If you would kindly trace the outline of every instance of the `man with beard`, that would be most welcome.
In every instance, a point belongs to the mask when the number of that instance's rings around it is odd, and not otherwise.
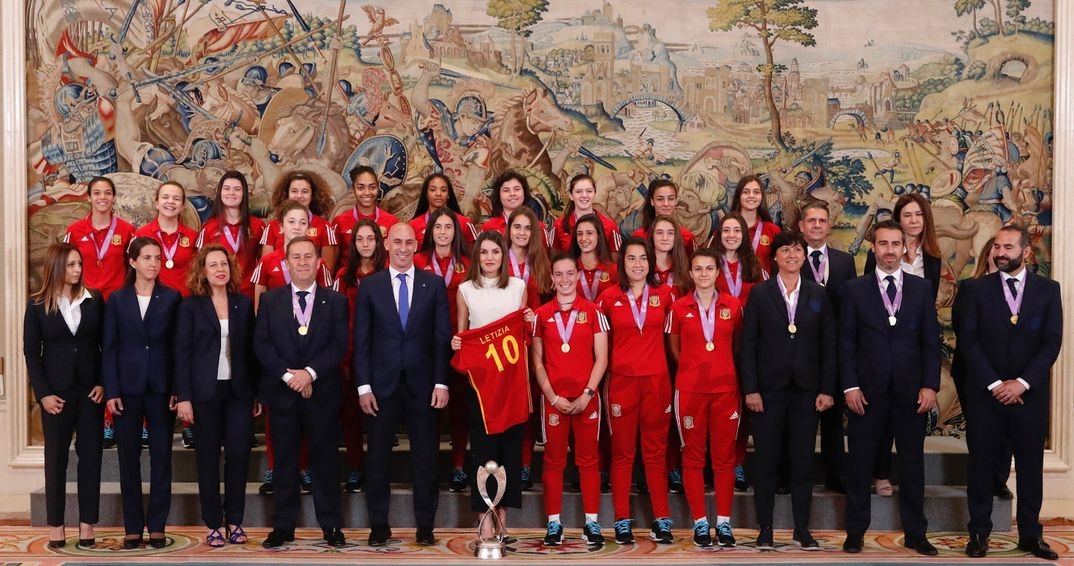
[[[997,233],[993,249],[993,259],[999,272],[963,284],[963,307],[959,311],[957,343],[968,366],[964,397],[967,417],[970,470],[994,470],[1002,459],[1000,437],[1005,436],[1010,439],[1017,470],[1017,521],[1019,536],[1018,548],[1042,559],[1057,560],[1058,556],[1043,539],[1039,514],[1043,497],[1042,484],[1043,453],[1049,420],[1050,370],[1057,358],[1062,340],[1062,309],[1059,284],[1036,275],[1025,268],[1024,263],[1030,252],[1030,234],[1022,227],[1006,226]],[[978,558],[986,556],[992,524],[992,474],[970,472],[967,483],[970,537],[965,551],[968,556]]]
[[[903,545],[923,555],[937,555],[937,550],[926,538],[927,520],[924,514],[924,441],[927,425],[927,414],[936,406],[936,394],[940,387],[940,355],[939,332],[931,284],[925,279],[901,271],[900,259],[905,250],[905,237],[898,223],[889,220],[878,223],[874,233],[873,251],[877,261],[876,269],[847,283],[840,304],[839,372],[848,415],[848,465],[845,552],[860,553],[871,516],[869,486],[873,464],[885,428],[891,426],[899,456],[900,487],[899,492],[900,515],[905,535]]]

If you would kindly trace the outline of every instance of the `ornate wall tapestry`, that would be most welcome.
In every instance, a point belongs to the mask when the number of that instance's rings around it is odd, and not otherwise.
[[[352,205],[346,174],[359,164],[381,172],[382,205],[405,220],[411,217],[424,176],[442,170],[453,180],[463,211],[478,220],[489,211],[490,180],[507,167],[524,170],[535,193],[531,203],[545,218],[562,213],[569,176],[584,171],[597,179],[597,207],[631,232],[638,223],[647,184],[655,178],[670,177],[681,189],[678,219],[702,239],[727,210],[738,178],[753,173],[766,179],[769,208],[790,227],[803,203],[822,198],[832,209],[836,243],[864,259],[868,229],[903,193],[918,192],[931,199],[945,262],[940,300],[941,318],[947,318],[956,280],[971,274],[980,246],[1007,222],[1031,228],[1038,271],[1047,275],[1050,264],[1054,18],[1048,0],[668,0],[653,2],[586,0],[401,0],[368,4],[331,0],[27,0],[27,18],[30,246],[33,264],[69,223],[88,212],[85,181],[105,173],[117,183],[119,214],[139,226],[151,219],[153,191],[162,180],[179,180],[188,190],[184,222],[196,228],[206,215],[221,172],[238,168],[250,178],[257,213],[269,213],[269,186],[291,168],[309,169],[329,180],[338,212]],[[958,436],[962,430],[961,411],[946,373],[934,433]]]

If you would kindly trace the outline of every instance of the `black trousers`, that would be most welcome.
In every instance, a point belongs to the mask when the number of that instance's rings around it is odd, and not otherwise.
[[[365,425],[367,432],[367,452],[365,461],[367,510],[372,527],[389,527],[391,469],[390,465],[393,436],[400,422],[405,422],[410,445],[414,491],[413,508],[416,526],[430,528],[434,526],[439,500],[438,466],[439,436],[438,425],[439,411],[430,406],[431,397],[419,397],[412,394],[402,382],[391,397],[377,398],[379,412],[375,417],[366,415]]]
[[[899,509],[904,532],[907,536],[924,536],[927,531],[927,520],[923,513],[924,495],[924,464],[923,449],[927,420],[926,415],[916,413],[916,403],[897,403],[890,393],[868,396],[864,415],[859,416],[848,410],[848,473],[846,507],[846,532],[850,534],[864,534],[871,521],[871,496],[869,491],[876,455],[881,446],[884,428],[890,426],[899,455],[900,486],[899,491]]]
[[[513,426],[501,433],[491,435],[486,433],[479,403],[475,392],[471,389],[469,393],[469,413],[471,461],[480,466],[491,460],[496,462],[505,469],[507,479],[506,486],[498,486],[503,492],[503,497],[497,507],[521,508],[522,502],[521,489],[522,441],[525,423]],[[488,507],[478,491],[476,470],[467,472],[471,477],[471,502],[472,510],[479,513],[487,511]],[[488,497],[494,501],[497,491],[492,486],[490,477],[486,484]]]
[[[125,534],[140,535],[147,527],[150,532],[164,532],[170,510],[172,482],[172,441],[175,416],[169,409],[169,395],[148,393],[141,396],[122,396],[123,413],[114,416],[115,429],[119,463]],[[140,460],[142,451],[141,438],[143,418],[147,424],[149,437],[150,475],[150,496],[148,509],[144,508]]]
[[[1020,539],[1037,539],[1043,534],[1039,516],[1043,496],[1042,475],[1045,442],[1049,419],[1049,406],[1047,392],[1030,391],[1023,395],[1024,405],[1002,405],[985,389],[966,391],[967,409],[967,437],[970,472],[967,481],[967,496],[970,515],[968,531],[973,534],[990,535],[992,527],[991,514],[993,505],[994,473],[987,473],[1008,461],[1002,439],[1009,436],[1018,475],[1016,488],[1017,496],[1016,520]],[[972,473],[976,469],[986,473]]]
[[[245,494],[251,447],[250,438],[252,427],[252,398],[242,399],[233,394],[230,380],[217,381],[216,391],[212,399],[194,403],[194,432],[197,439],[195,450],[202,520],[209,529],[220,529],[224,520],[230,525],[241,525],[244,518]],[[221,449],[224,457],[224,496],[222,501],[220,494],[220,471]]]
[[[275,449],[274,476],[274,529],[294,532],[300,505],[300,486],[299,461],[300,441],[304,434],[309,442],[310,471],[312,476],[315,512],[319,526],[324,530],[342,528],[338,443],[341,397],[337,394],[297,400],[292,406],[270,405],[271,427]]]
[[[65,400],[64,410],[55,416],[41,410],[42,425],[45,439],[44,452],[45,489],[47,522],[49,526],[64,526],[66,491],[66,473],[72,436],[77,434],[75,449],[77,456],[77,487],[80,522],[96,524],[99,518],[99,503],[102,456],[102,429],[104,405],[93,402],[83,394],[72,391],[58,395]]]
[[[760,526],[772,526],[776,486],[781,459],[786,456],[789,467],[793,514],[796,529],[808,529],[812,495],[812,468],[817,426],[819,415],[815,410],[816,391],[790,388],[784,390],[761,392],[764,408],[764,413],[751,413],[752,432],[755,444],[753,476],[756,515]]]
[[[825,475],[824,480],[827,485],[836,485],[842,483],[844,479],[845,441],[844,412],[845,401],[842,393],[837,393],[833,396],[834,406],[819,415],[820,427],[820,444],[821,458]]]

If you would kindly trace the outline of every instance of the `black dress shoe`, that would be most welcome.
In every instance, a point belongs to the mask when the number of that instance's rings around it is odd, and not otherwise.
[[[755,547],[760,550],[774,550],[774,545],[773,528],[770,526],[760,526],[759,533],[756,542]]]
[[[966,555],[972,558],[984,558],[987,554],[989,541],[989,537],[976,534],[970,534],[968,542],[965,551]]]
[[[169,545],[169,539],[166,537],[161,537],[159,538],[149,538],[148,544],[151,548],[158,549],[164,548]]]
[[[419,546],[436,546],[437,541],[434,535],[432,527],[418,527],[416,530],[416,541]]]
[[[1009,501],[1014,499],[1014,495],[1008,487],[1004,484],[999,484],[994,487],[994,496],[1001,500],[1005,500]]]
[[[843,546],[843,551],[847,553],[861,553],[863,549],[864,539],[863,535],[851,534],[848,533]]]
[[[376,547],[385,546],[388,542],[391,536],[391,531],[389,527],[385,526],[372,526],[368,539],[369,546]]]
[[[1035,557],[1048,560],[1058,560],[1058,554],[1042,539],[1020,539],[1018,543],[1018,549],[1024,551],[1031,553]]]
[[[125,538],[123,542],[123,549],[127,550],[131,550],[140,548],[143,542],[142,536],[140,536],[136,538]]]
[[[341,529],[337,527],[338,528],[326,529],[323,530],[323,537],[329,547],[341,547],[346,544],[346,540],[344,534]]]
[[[809,551],[819,551],[821,548],[818,542],[811,534],[808,530],[800,530],[796,529],[793,534],[793,540],[798,543],[802,550]]]
[[[286,531],[278,529],[273,529],[267,536],[261,545],[265,548],[277,548],[283,546],[286,542],[291,542],[295,540],[294,531]]]
[[[923,536],[917,537],[906,536],[903,542],[903,546],[913,550],[922,555],[929,556],[934,556],[938,554],[938,550]]]

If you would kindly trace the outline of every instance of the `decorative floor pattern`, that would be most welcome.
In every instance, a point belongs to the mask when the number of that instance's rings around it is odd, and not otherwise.
[[[96,548],[83,549],[76,546],[77,537],[69,537],[65,548],[48,549],[46,531],[27,527],[0,527],[0,562],[28,564],[159,564],[163,563],[277,565],[284,563],[372,563],[411,564],[474,563],[474,532],[455,528],[437,531],[439,545],[424,548],[413,543],[413,529],[394,529],[394,539],[386,547],[372,548],[366,545],[367,529],[345,529],[349,544],[339,549],[325,546],[318,529],[299,529],[297,541],[278,550],[265,550],[260,544],[268,529],[249,529],[250,543],[211,549],[203,543],[203,528],[178,528],[169,532],[170,545],[163,549],[122,550],[122,531],[109,529],[99,529]],[[776,550],[762,552],[753,546],[756,530],[737,529],[738,547],[698,549],[691,543],[692,531],[676,530],[676,543],[662,546],[640,537],[636,545],[620,546],[611,542],[599,550],[588,549],[577,531],[568,529],[564,545],[550,549],[542,545],[543,533],[532,530],[513,532],[518,541],[510,545],[507,557],[499,564],[574,563],[622,565],[624,560],[656,564],[705,564],[709,563],[744,564],[824,564],[828,563],[911,564],[971,563],[980,566],[1004,563],[1044,563],[1016,549],[1016,533],[995,533],[991,538],[991,551],[985,560],[972,560],[963,555],[966,533],[930,533],[929,540],[941,551],[938,558],[922,558],[902,546],[902,533],[889,532],[869,533],[862,555],[842,554],[843,532],[815,531],[814,535],[824,548],[818,552],[803,552],[790,539],[790,531],[776,531]],[[1074,564],[1074,527],[1047,527],[1046,539],[1061,556],[1060,564]]]

